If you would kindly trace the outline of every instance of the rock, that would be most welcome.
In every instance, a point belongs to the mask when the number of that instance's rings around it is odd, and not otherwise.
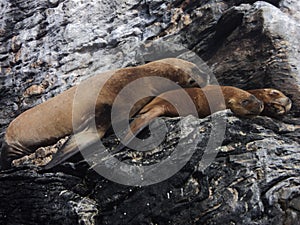
[[[79,154],[51,171],[44,171],[41,166],[48,162],[53,152],[62,145],[64,140],[51,147],[45,146],[29,156],[15,161],[16,168],[0,172],[0,224],[200,224],[298,224],[300,219],[299,198],[299,174],[300,156],[298,152],[300,143],[299,98],[299,3],[295,0],[270,0],[266,1],[242,0],[213,0],[197,1],[193,0],[117,1],[72,1],[68,0],[12,1],[0,0],[0,95],[0,139],[3,139],[6,127],[20,113],[58,94],[88,77],[105,70],[136,65],[160,58],[182,55],[195,62],[198,55],[211,67],[211,84],[217,81],[221,84],[237,86],[246,89],[268,87],[280,89],[293,100],[293,108],[291,113],[280,119],[261,117],[251,119],[237,118],[226,110],[203,119],[190,116],[183,118],[164,118],[153,122],[151,131],[159,131],[163,128],[167,129],[166,136],[158,132],[157,137],[163,138],[163,143],[147,152],[138,152],[128,149],[111,157],[99,159],[92,167]],[[102,141],[108,150],[113,150],[119,142],[114,134],[108,134]],[[140,133],[141,138],[149,137],[149,130]],[[123,163],[120,167],[114,167],[115,159]],[[201,62],[203,72],[207,72],[207,65]],[[89,152],[88,156],[102,155],[97,152]],[[120,182],[112,182],[111,177]]]
[[[1,212],[1,224],[20,224],[24,223],[29,224],[36,224],[42,221],[46,224],[51,224],[55,221],[65,224],[75,224],[84,219],[85,224],[94,224],[94,215],[98,214],[94,201],[74,193],[79,180],[79,178],[61,173],[53,174],[40,174],[32,169],[23,169],[18,171],[14,171],[13,175],[9,173],[7,174],[1,174],[1,189],[6,191],[4,195],[2,195],[3,199],[0,204]],[[56,212],[51,215],[48,213],[56,211]],[[11,187],[18,187],[18,192],[17,190]],[[66,191],[71,187],[72,191]]]
[[[49,84],[48,81],[43,81],[42,84],[38,85],[33,85],[27,88],[23,94],[24,97],[29,97],[35,95],[39,95],[45,92],[45,89],[48,88]]]
[[[215,38],[224,33],[226,35],[220,46],[215,52],[213,56],[209,58],[208,62],[211,66],[220,84],[225,85],[229,85],[233,83],[240,88],[250,89],[268,87],[272,87],[281,90],[293,100],[294,104],[294,114],[299,117],[299,81],[300,77],[298,63],[300,56],[298,50],[293,46],[299,46],[299,38],[300,28],[298,22],[274,6],[264,2],[257,2],[251,6],[245,5],[234,7],[224,13],[217,27]],[[223,30],[218,32],[218,27]],[[286,32],[288,28],[289,32]]]
[[[297,21],[299,21],[300,17],[299,8],[300,10],[300,2],[295,0],[281,0],[279,4],[280,8],[284,13],[288,14],[293,17]]]
[[[235,221],[239,224],[286,224],[288,220],[292,224],[296,224],[299,218],[297,206],[297,195],[299,188],[298,169],[294,166],[299,164],[300,156],[298,152],[300,144],[285,137],[289,132],[283,135],[276,130],[272,130],[262,125],[262,121],[266,122],[268,118],[260,117],[256,119],[239,119],[226,112],[217,113],[226,121],[227,127],[217,156],[208,167],[201,169],[206,163],[203,159],[204,154],[209,152],[207,145],[213,125],[211,116],[202,120],[191,116],[181,119],[164,119],[168,128],[166,140],[160,148],[165,150],[149,152],[146,156],[140,158],[140,163],[146,164],[159,162],[161,158],[172,153],[182,134],[187,138],[182,138],[182,146],[190,146],[195,144],[197,147],[188,163],[177,173],[167,180],[148,186],[134,187],[117,184],[105,179],[82,163],[67,163],[50,173],[34,169],[10,172],[1,175],[1,190],[7,190],[9,186],[21,178],[22,186],[22,193],[32,192],[47,195],[46,198],[39,198],[31,203],[35,206],[42,206],[36,209],[25,207],[26,203],[21,205],[17,197],[14,202],[9,202],[10,194],[1,192],[1,201],[6,207],[0,207],[7,218],[26,218],[26,222],[34,222],[38,219],[24,216],[33,210],[38,214],[43,207],[43,216],[38,221],[45,224],[55,202],[56,210],[65,207],[61,212],[51,219],[52,223],[58,222],[64,214],[68,213],[69,207],[73,209],[65,223],[87,224],[94,219],[96,224],[127,224],[152,223],[191,224],[195,223],[204,224],[218,224],[222,221],[227,224]],[[117,156],[128,163],[132,162],[132,154],[127,150]],[[103,140],[107,147],[111,148],[116,144],[112,135]],[[16,205],[20,205],[18,211],[8,211]],[[85,211],[80,214],[74,209],[74,205],[77,210],[81,207]],[[33,196],[25,196],[29,201]],[[54,202],[48,202],[47,199],[54,199]],[[20,201],[25,201],[23,196]]]

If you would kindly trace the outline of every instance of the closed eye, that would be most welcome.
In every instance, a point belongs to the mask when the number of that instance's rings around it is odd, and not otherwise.
[[[249,104],[249,100],[244,100],[241,102],[242,106],[245,106]]]
[[[279,92],[274,90],[273,89],[270,93],[271,96],[279,96]]]

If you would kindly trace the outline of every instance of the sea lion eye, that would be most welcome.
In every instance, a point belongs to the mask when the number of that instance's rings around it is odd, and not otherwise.
[[[248,100],[244,100],[241,102],[242,106],[244,106],[248,105],[250,101]]]
[[[270,95],[274,96],[278,96],[279,94],[279,92],[275,90],[271,90]]]

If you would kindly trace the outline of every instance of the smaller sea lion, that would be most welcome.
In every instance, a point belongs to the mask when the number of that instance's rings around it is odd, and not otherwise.
[[[264,104],[264,109],[261,113],[260,115],[268,116],[273,117],[278,117],[283,115],[289,112],[292,106],[292,103],[290,99],[281,92],[275,89],[267,88],[263,89],[246,90],[250,93],[254,95],[257,99],[261,100]]]
[[[203,88],[186,88],[184,89],[191,99],[192,100],[198,114],[199,118],[203,118],[217,111],[228,109],[230,109],[235,115],[243,117],[252,117],[260,114],[263,109],[263,103],[253,95],[246,91],[230,86],[223,86],[211,85]],[[122,141],[112,153],[116,153],[123,149],[126,145],[130,143],[135,136],[141,131],[155,118],[161,116],[179,116],[177,109],[180,107],[185,108],[181,112],[180,116],[186,116],[191,114],[187,107],[186,100],[182,95],[182,89],[165,92],[156,97],[148,104],[143,107],[140,111],[137,118],[133,120],[130,126],[131,132],[127,132],[124,139]],[[210,101],[207,100],[209,97]]]

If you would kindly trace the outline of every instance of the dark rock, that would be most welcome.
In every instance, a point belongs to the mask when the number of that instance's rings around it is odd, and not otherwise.
[[[234,84],[238,87],[248,89],[271,87],[281,90],[293,100],[294,104],[294,114],[299,117],[299,80],[300,78],[298,65],[299,57],[299,51],[293,46],[298,46],[300,29],[297,22],[279,9],[269,4],[262,2],[257,2],[251,6],[249,5],[243,5],[229,9],[222,17],[219,21],[216,30],[215,39],[220,40],[220,34],[224,34],[221,40],[221,45],[214,51],[214,55],[209,58],[208,62],[215,74],[220,84],[225,85],[229,85]]]
[[[24,169],[20,170],[10,171],[1,175],[2,200],[0,204],[1,212],[1,224],[36,224],[40,223],[47,224],[51,224],[55,221],[59,224],[80,224],[80,221],[84,221],[84,224],[93,224],[94,220],[94,216],[98,213],[95,202],[87,197],[83,197],[75,193],[76,188],[80,185],[80,179],[74,176],[67,175],[62,173],[50,174],[45,173],[41,174],[37,173],[34,169]]]
[[[299,164],[300,125],[299,118],[300,101],[299,88],[299,4],[297,0],[271,0],[257,2],[253,0],[212,0],[198,1],[194,0],[116,1],[82,1],[56,0],[27,1],[19,0],[10,1],[0,0],[0,95],[0,138],[2,139],[9,122],[22,112],[60,93],[83,79],[105,70],[136,65],[160,58],[183,55],[193,61],[199,56],[212,67],[211,83],[216,82],[213,73],[220,84],[231,85],[247,89],[269,87],[280,89],[293,100],[293,112],[279,120],[261,116],[253,119],[238,118],[225,111],[203,119],[190,116],[183,118],[164,118],[168,132],[162,144],[148,152],[137,152],[128,148],[110,158],[101,158],[93,168],[107,168],[98,174],[79,155],[48,172],[29,164],[0,172],[0,224],[242,224],[287,224],[294,225],[299,223],[300,217],[299,197],[300,193]],[[112,150],[117,144],[117,138],[112,134],[103,139],[105,146]],[[136,186],[127,186],[111,181],[106,177],[124,175],[119,181],[127,184],[133,181]],[[122,167],[121,174],[111,163],[113,158],[130,165]],[[174,162],[157,168],[161,170],[146,170],[148,165],[155,165],[161,162]],[[153,122],[154,131],[160,131],[161,123]],[[139,176],[143,170],[151,175],[143,179]],[[147,130],[140,134],[143,139],[150,135]],[[222,127],[224,121],[227,129],[215,129]]]
[[[297,199],[300,182],[298,178],[299,168],[294,166],[300,162],[299,144],[281,135],[278,130],[272,130],[263,126],[262,121],[266,123],[270,119],[262,117],[253,120],[236,118],[225,112],[217,113],[226,121],[227,127],[222,143],[218,149],[218,154],[207,168],[202,166],[206,164],[203,156],[211,150],[206,148],[210,135],[211,128],[214,126],[210,117],[200,120],[191,116],[184,118],[179,124],[177,119],[164,119],[169,130],[165,141],[160,147],[163,151],[152,151],[140,159],[140,163],[144,164],[160,162],[162,156],[171,155],[175,145],[182,136],[188,137],[180,141],[183,146],[197,145],[195,152],[187,164],[177,173],[169,179],[153,185],[136,187],[124,186],[107,180],[92,170],[86,170],[81,163],[76,163],[71,170],[68,163],[55,170],[56,173],[46,173],[41,171],[27,170],[5,172],[1,176],[1,190],[7,190],[1,193],[2,215],[6,215],[6,220],[0,217],[1,221],[26,221],[33,224],[37,221],[49,224],[47,220],[52,214],[55,206],[55,216],[51,217],[51,223],[60,223],[63,216],[68,216],[62,224],[80,224],[80,219],[85,224],[91,224],[95,220],[95,224],[149,224],[153,223],[164,224],[222,224],[219,222],[242,224],[295,224],[299,219]],[[139,163],[128,150],[118,156],[129,163]],[[20,182],[23,190],[17,194],[10,191],[12,186],[18,186]],[[107,146],[111,148],[115,143],[110,141],[115,137],[111,136],[104,140]],[[32,216],[32,212],[45,216],[39,219]],[[78,169],[86,172],[79,174]],[[18,210],[11,210],[18,206]],[[33,205],[28,209],[28,204]]]

